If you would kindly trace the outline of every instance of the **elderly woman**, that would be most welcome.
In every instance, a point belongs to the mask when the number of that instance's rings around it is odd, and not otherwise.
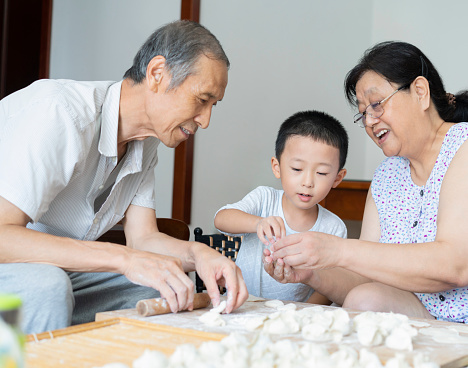
[[[403,313],[413,317],[431,318],[468,323],[468,228],[466,221],[468,210],[468,144],[464,144],[468,136],[468,92],[454,96],[446,92],[439,74],[425,55],[415,46],[402,42],[383,42],[368,50],[357,65],[347,74],[344,90],[349,101],[359,108],[354,120],[381,149],[387,157],[376,170],[366,203],[360,240],[344,239],[325,234],[309,232],[291,235],[279,240],[272,248],[273,254],[265,250],[265,268],[270,275],[281,282],[304,282],[339,305],[353,309]]]

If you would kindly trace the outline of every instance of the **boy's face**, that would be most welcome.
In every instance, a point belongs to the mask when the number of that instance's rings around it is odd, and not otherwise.
[[[275,177],[281,179],[282,186],[285,193],[286,205],[290,204],[294,208],[305,210],[311,209],[318,203],[326,197],[330,190],[338,185],[342,180],[346,173],[345,169],[339,170],[339,150],[325,143],[317,141],[309,137],[297,136],[293,136],[287,139],[284,150],[280,158],[280,163],[274,156],[272,159],[272,169]]]

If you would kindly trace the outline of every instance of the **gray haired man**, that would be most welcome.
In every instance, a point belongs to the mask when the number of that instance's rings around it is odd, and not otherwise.
[[[95,312],[135,307],[137,300],[161,296],[166,298],[173,312],[193,308],[194,285],[185,272],[196,270],[204,281],[214,306],[219,303],[218,283],[228,288],[228,312],[238,308],[248,296],[240,270],[224,256],[200,243],[180,241],[159,232],[156,223],[154,193],[154,168],[157,163],[157,148],[160,142],[169,147],[175,147],[197,131],[208,127],[213,106],[223,98],[228,79],[229,62],[217,38],[198,23],[177,20],[160,28],[151,35],[138,52],[131,67],[120,82],[80,82],[68,80],[42,80],[4,98],[0,103],[0,274],[0,291],[17,293],[23,300],[23,330],[27,333],[36,333],[94,320]],[[94,241],[122,219],[127,242],[126,246]]]

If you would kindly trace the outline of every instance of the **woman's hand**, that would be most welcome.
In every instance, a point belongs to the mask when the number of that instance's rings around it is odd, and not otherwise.
[[[286,231],[284,222],[282,218],[278,216],[270,216],[265,218],[262,218],[258,221],[256,229],[257,235],[261,242],[267,246],[272,244],[286,236]]]
[[[310,280],[312,278],[313,272],[312,270],[303,269],[299,269],[299,270],[285,264],[283,259],[278,259],[274,261],[271,255],[271,253],[268,249],[264,249],[263,254],[263,263],[265,271],[273,278],[277,281],[284,284],[287,283],[302,283],[307,284]]]
[[[344,239],[331,235],[318,232],[309,232],[298,233],[287,236],[274,243],[271,248],[273,261],[277,261],[283,259],[285,266],[292,267],[296,270],[301,269],[325,269],[339,266],[341,251],[340,242]]]

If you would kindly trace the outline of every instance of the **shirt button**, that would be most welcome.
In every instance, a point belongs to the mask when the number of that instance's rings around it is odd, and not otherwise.
[[[417,226],[418,225],[418,221],[414,221],[412,228],[413,226],[413,228]]]
[[[424,190],[421,190],[420,193],[421,196],[425,195],[424,194]]]
[[[100,185],[98,188],[99,190],[103,189],[104,185]]]
[[[96,224],[100,223],[99,222],[99,219],[95,218],[97,219],[94,219],[93,223]]]
[[[440,302],[441,300],[442,302],[445,301],[446,298],[442,295],[439,295]]]

